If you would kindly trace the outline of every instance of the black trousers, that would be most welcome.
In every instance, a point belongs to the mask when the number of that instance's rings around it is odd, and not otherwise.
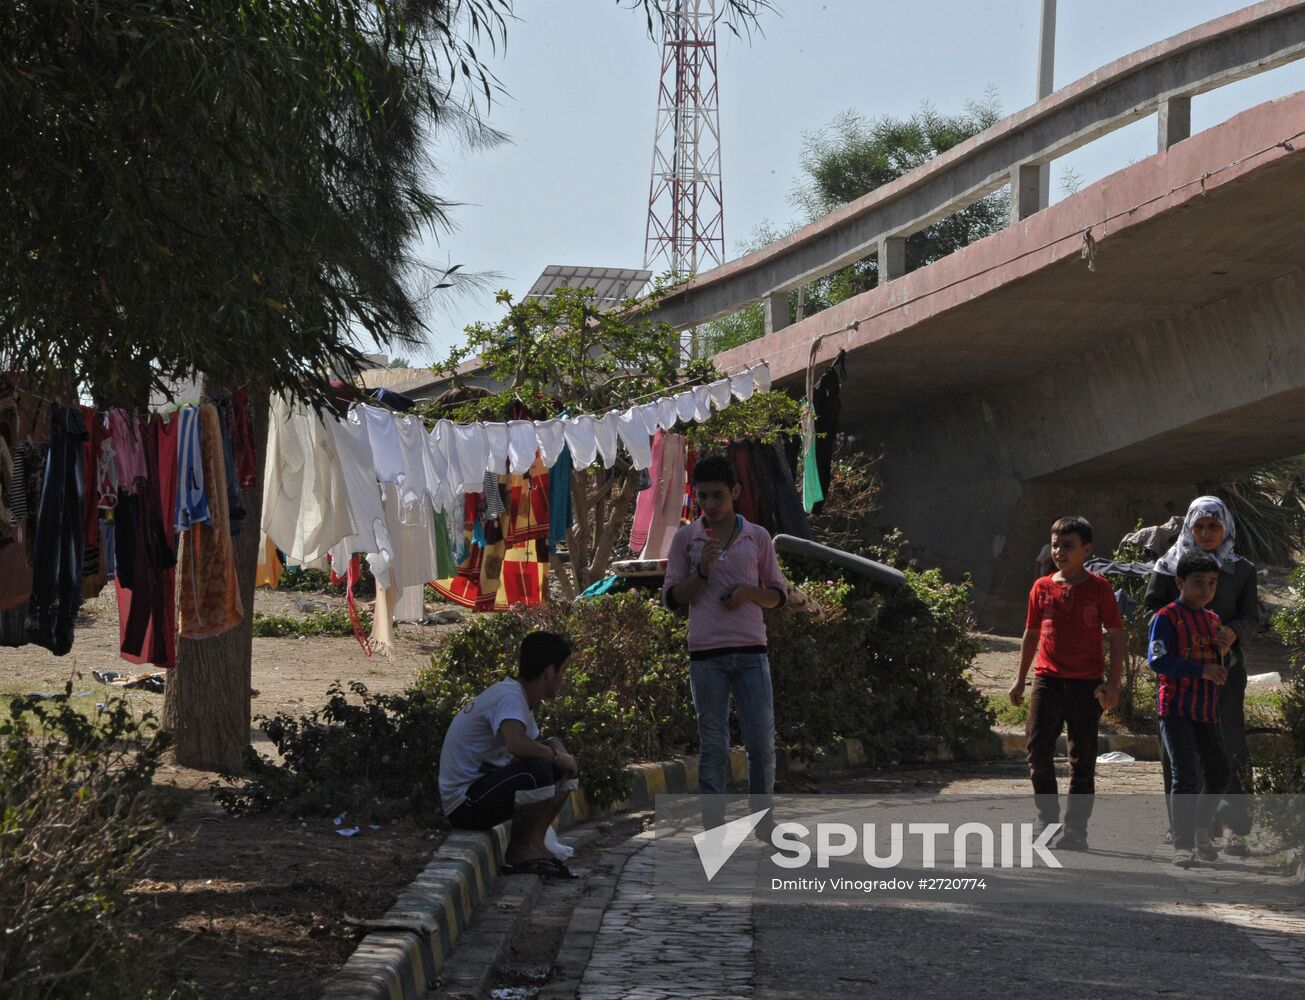
[[[1069,797],[1065,817],[1066,829],[1084,833],[1092,811],[1096,760],[1098,753],[1098,725],[1102,709],[1094,693],[1102,681],[1059,678],[1036,674],[1030,695],[1026,727],[1028,767],[1040,820],[1046,823],[1058,822],[1060,816],[1058,790],[1054,761],[1056,742],[1066,728],[1070,769]]]
[[[81,583],[84,542],[84,445],[87,433],[79,410],[54,404],[51,415],[51,436],[34,535],[32,592],[27,606],[27,629],[29,642],[45,647],[56,655],[65,655],[72,647],[75,621],[81,602]]]
[[[1227,783],[1223,791],[1226,796],[1219,804],[1215,816],[1215,822],[1228,828],[1232,833],[1243,836],[1250,832],[1252,821],[1250,805],[1251,797],[1240,781],[1250,763],[1245,734],[1244,705],[1248,676],[1240,652],[1235,650],[1233,662],[1229,664],[1228,677],[1219,694],[1220,733],[1229,768]],[[1172,766],[1167,746],[1161,738],[1160,750],[1165,793],[1171,821],[1173,817],[1172,804],[1168,802],[1172,781]]]

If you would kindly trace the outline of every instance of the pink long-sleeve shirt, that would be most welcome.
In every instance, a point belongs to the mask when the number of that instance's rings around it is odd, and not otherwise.
[[[724,558],[709,569],[707,582],[693,595],[689,605],[688,649],[692,654],[706,651],[765,646],[767,641],[763,609],[751,601],[732,611],[720,599],[742,585],[776,589],[783,599],[787,599],[787,584],[779,568],[771,538],[765,529],[739,517],[741,527],[725,551]],[[710,539],[700,517],[678,530],[671,544],[663,594],[669,605],[675,604],[669,590],[697,571],[702,552]]]

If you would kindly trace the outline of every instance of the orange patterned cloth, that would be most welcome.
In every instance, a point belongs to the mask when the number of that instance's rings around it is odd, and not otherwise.
[[[218,413],[215,406],[208,404],[200,407],[201,459],[212,524],[198,524],[183,533],[178,573],[180,635],[190,639],[208,638],[221,634],[238,624],[244,618],[237,583],[227,497],[226,473]]]

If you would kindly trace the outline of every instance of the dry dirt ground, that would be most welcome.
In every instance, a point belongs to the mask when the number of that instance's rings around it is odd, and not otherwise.
[[[157,777],[176,816],[169,825],[171,840],[139,885],[168,968],[178,981],[195,980],[208,999],[233,996],[303,1000],[319,996],[324,984],[351,953],[361,933],[349,920],[380,917],[422,868],[443,835],[403,823],[363,829],[351,839],[338,836],[330,818],[232,817],[216,806],[208,790],[215,775],[167,765]],[[284,711],[299,715],[323,706],[330,682],[360,680],[373,691],[398,692],[410,683],[442,639],[459,626],[403,626],[397,626],[394,657],[365,656],[353,638],[255,639],[252,671],[255,715]],[[107,687],[92,681],[91,670],[140,671],[118,659],[118,619],[111,588],[85,605],[72,653],[60,659],[37,647],[0,650],[0,695],[59,690],[71,679],[75,700],[90,710],[110,693],[126,694],[137,710],[161,714],[163,695]],[[297,615],[296,597],[342,606],[343,600],[323,595],[259,591],[255,610]],[[253,743],[266,754],[273,748],[256,728]]]

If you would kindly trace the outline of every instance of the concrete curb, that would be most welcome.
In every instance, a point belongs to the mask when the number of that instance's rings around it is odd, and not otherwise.
[[[1100,734],[1098,741],[1098,753],[1117,751],[1126,752],[1138,760],[1154,761],[1159,760],[1159,747],[1158,736],[1152,735],[1117,734]],[[1004,732],[999,734],[1002,750],[1006,756],[1021,756],[1025,755],[1027,742],[1025,734],[1016,732]],[[1066,738],[1063,734],[1058,740],[1055,751],[1057,756],[1067,756],[1068,751]]]
[[[323,1000],[421,1000],[434,988],[457,941],[465,933],[478,907],[487,899],[498,873],[509,838],[509,824],[501,824],[488,833],[454,831],[446,838],[431,861],[382,918],[368,923],[373,928],[322,993]],[[611,813],[651,809],[657,794],[690,793],[697,789],[697,758],[684,758],[665,762],[629,765],[633,785],[629,798],[601,811],[591,807],[581,788],[572,793],[557,821],[559,831]],[[867,758],[863,741],[847,738],[816,762],[798,760],[788,751],[777,749],[776,775],[837,770],[865,764]],[[991,736],[955,751],[943,746],[924,756],[925,762],[998,757],[1006,752],[1002,740]],[[734,748],[728,757],[731,781],[747,780],[747,759],[744,749]]]
[[[1139,761],[1159,761],[1159,736],[1150,734],[1100,734],[1099,739],[1099,753],[1121,751],[1129,754]],[[1026,735],[1018,732],[1003,732],[998,734],[1003,754],[1010,756],[1023,756],[1026,751]],[[1252,757],[1269,754],[1276,738],[1271,734],[1256,733],[1247,735],[1247,742]],[[1063,757],[1068,754],[1066,738],[1062,735],[1057,741],[1056,754]]]

